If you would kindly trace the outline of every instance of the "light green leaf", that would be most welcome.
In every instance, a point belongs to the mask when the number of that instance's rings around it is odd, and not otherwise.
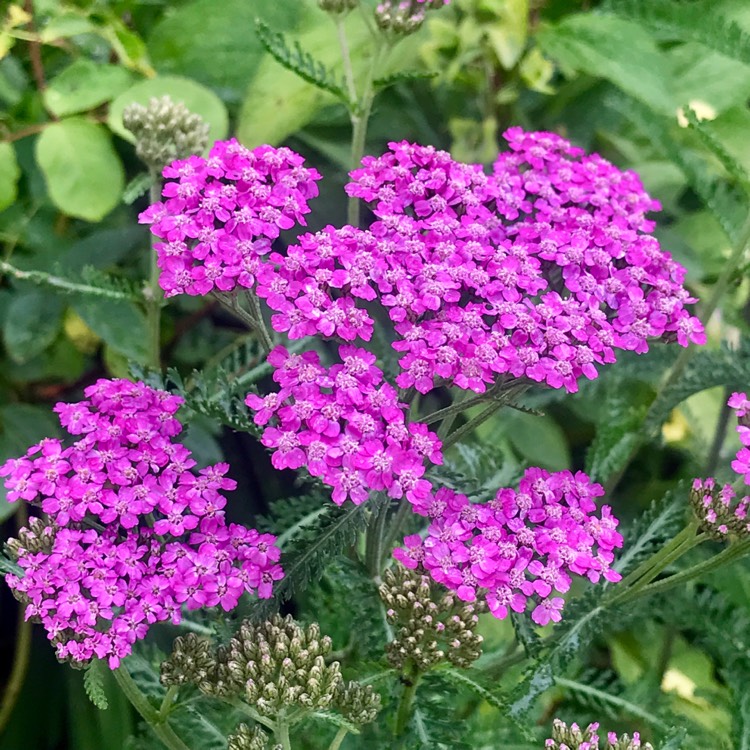
[[[529,6],[529,0],[507,0],[498,6],[494,2],[485,4],[491,6],[498,15],[497,20],[487,26],[486,31],[488,39],[503,68],[507,70],[513,68],[522,56],[526,43],[528,28]]]
[[[129,141],[134,141],[134,135],[125,128],[122,122],[122,113],[125,107],[134,102],[147,105],[151,98],[167,95],[175,102],[181,102],[193,113],[201,116],[210,126],[209,143],[225,138],[228,132],[228,114],[223,102],[209,89],[193,80],[176,76],[157,76],[156,78],[140,81],[122,93],[112,102],[109,112],[108,125],[116,134]]]
[[[89,110],[111,100],[128,88],[132,81],[130,73],[120,65],[98,64],[86,59],[78,59],[51,80],[44,94],[45,105],[56,116],[61,117]]]
[[[168,16],[155,26],[148,40],[149,52],[159,73],[186,76],[214,89],[226,99],[237,99],[254,76],[265,53],[259,40],[253,31],[256,19],[260,19],[272,27],[292,33],[309,19],[315,3],[281,2],[277,0],[223,0],[219,3],[214,0],[195,0],[177,8],[172,8]],[[222,44],[215,44],[218,38]]]
[[[40,32],[40,38],[43,43],[48,44],[58,39],[71,37],[92,32],[96,30],[94,24],[84,15],[70,11],[62,14],[50,20]]]
[[[43,292],[37,288],[32,291],[15,296],[8,308],[3,326],[3,334],[6,351],[15,362],[24,363],[41,353],[54,341],[62,323],[63,303],[57,295]]]
[[[674,115],[677,106],[672,95],[668,61],[657,46],[652,36],[636,23],[609,16],[590,14],[571,15],[558,24],[547,26],[539,30],[537,38],[544,53],[557,62],[567,71],[579,71],[595,77],[606,79],[656,111]]]
[[[750,114],[744,104],[725,112],[713,121],[703,123],[703,127],[717,138],[730,154],[737,160],[747,173],[750,173],[750,140],[747,135],[750,131]]]
[[[123,167],[113,147],[108,133],[102,126],[80,117],[73,117],[48,125],[36,143],[36,159],[46,179],[50,197],[55,205],[66,214],[92,222],[99,221],[118,204],[124,185]]]
[[[237,131],[239,140],[251,147],[264,143],[277,144],[309,122],[321,108],[337,100],[281,66],[270,54],[266,54],[260,63],[256,74],[251,83],[241,109]],[[330,20],[322,16],[319,22],[294,37],[291,41],[298,41],[303,49],[336,75],[341,73],[340,51],[334,42]],[[356,78],[363,65],[365,51],[370,46],[371,38],[366,26],[360,23],[348,23],[347,32]]]
[[[74,308],[91,330],[118,353],[142,364],[148,359],[148,331],[146,318],[142,311],[130,302],[99,299],[86,299],[76,303]]]
[[[15,202],[17,195],[17,185],[20,174],[20,169],[17,162],[14,147],[9,143],[0,143],[0,212]]]

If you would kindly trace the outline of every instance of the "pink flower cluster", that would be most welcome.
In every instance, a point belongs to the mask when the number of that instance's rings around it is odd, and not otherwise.
[[[393,498],[405,498],[413,503],[423,501],[431,492],[431,484],[423,478],[425,457],[434,464],[442,463],[439,440],[424,424],[406,422],[406,404],[399,403],[397,392],[390,384],[383,382],[383,373],[375,365],[375,356],[363,349],[345,345],[339,348],[340,363],[327,368],[323,367],[316,352],[291,354],[281,346],[271,352],[268,359],[275,369],[273,377],[281,389],[264,396],[249,393],[245,402],[255,413],[254,421],[259,425],[267,425],[262,437],[262,443],[273,450],[272,463],[277,469],[306,467],[311,474],[333,488],[332,500],[339,505],[349,499],[356,504],[364,502],[372,491],[383,491]]]
[[[545,740],[545,748],[552,750],[600,750],[600,738],[598,733],[600,726],[599,722],[590,723],[583,731],[576,722],[568,726],[557,718],[553,723],[553,738]],[[607,732],[607,746],[602,746],[601,750],[653,750],[652,744],[648,743],[642,744],[640,734],[635,731],[631,737],[627,734],[620,736],[615,732]]]
[[[289,149],[263,146],[250,150],[233,140],[215,143],[207,159],[198,156],[176,161],[164,169],[163,176],[168,179],[161,194],[166,200],[152,205],[139,216],[140,223],[151,224],[151,232],[163,241],[155,244],[160,271],[160,284],[167,297],[178,294],[205,295],[212,291],[229,292],[237,288],[252,288],[262,256],[270,250],[271,241],[296,224],[305,225],[304,214],[309,212],[308,201],[319,193],[315,181],[321,178],[316,170],[303,167],[303,158]]]
[[[731,484],[727,483],[719,487],[714,478],[698,479],[693,480],[691,499],[699,517],[705,526],[723,536],[732,533],[745,536],[750,532],[750,522],[747,515],[750,510],[750,496],[746,495],[736,502],[737,494]],[[744,392],[734,392],[728,400],[728,406],[734,410],[738,420],[737,432],[742,446],[731,464],[732,469],[742,477],[745,485],[750,485],[750,400]]]
[[[183,429],[175,414],[183,400],[169,393],[124,380],[100,380],[85,390],[86,401],[55,406],[63,428],[78,439],[66,448],[59,439],[46,439],[29,449],[23,458],[8,460],[0,469],[10,499],[38,504],[49,518],[49,526],[37,540],[39,551],[28,544],[18,553],[23,576],[7,575],[7,581],[18,597],[27,604],[26,616],[41,621],[56,646],[58,657],[78,662],[107,657],[113,669],[154,623],[169,620],[179,624],[183,604],[189,609],[218,606],[231,611],[245,591],[269,598],[274,581],[283,577],[274,537],[225,521],[223,491],[235,488],[235,482],[225,476],[228,466],[220,463],[192,473],[195,463],[186,447],[172,439]]]
[[[557,135],[510,129],[505,135],[511,150],[499,155],[490,176],[479,166],[456,162],[446,152],[405,142],[393,143],[383,156],[363,158],[363,167],[352,172],[347,192],[369,204],[376,218],[368,230],[346,226],[300,236],[297,245],[265,255],[280,229],[301,221],[309,198],[316,194],[317,173],[303,168],[296,153],[262,147],[251,153],[234,142],[216,144],[208,161],[194,157],[166,168],[165,201],[149,208],[141,217],[164,242],[158,244],[163,286],[168,295],[253,287],[274,312],[272,327],[294,339],[314,335],[353,341],[372,337],[374,301],[385,307],[398,335],[393,346],[401,355],[398,385],[425,393],[442,382],[479,392],[498,379],[525,378],[575,392],[579,377],[596,378],[599,366],[614,362],[616,349],[646,352],[651,339],[677,340],[682,345],[706,340],[700,323],[684,307],[694,301],[683,286],[685,270],[660,248],[646,214],[658,208],[633,172],[623,172],[596,154],[588,156]]]
[[[564,600],[554,593],[565,593],[571,586],[571,574],[588,577],[593,583],[600,580],[617,581],[621,576],[611,568],[614,549],[622,546],[622,538],[616,529],[619,521],[611,515],[609,506],[603,506],[597,517],[595,498],[603,494],[603,488],[580,472],[574,475],[568,471],[550,473],[540,468],[529,468],[521,479],[518,491],[508,488],[500,489],[494,499],[488,503],[472,504],[466,496],[444,487],[421,502],[413,502],[415,511],[432,519],[425,540],[418,535],[406,536],[405,547],[395,551],[394,556],[409,568],[422,567],[438,582],[453,590],[463,601],[474,601],[481,592],[494,616],[504,620],[512,610],[520,613],[533,603],[532,620],[541,626],[560,619]]]

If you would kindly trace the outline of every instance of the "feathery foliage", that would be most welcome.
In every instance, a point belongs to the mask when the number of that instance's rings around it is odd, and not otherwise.
[[[84,671],[83,678],[83,682],[86,694],[90,701],[101,710],[108,709],[109,703],[104,686],[104,681],[103,670],[106,668],[101,660],[93,659],[89,664]]]

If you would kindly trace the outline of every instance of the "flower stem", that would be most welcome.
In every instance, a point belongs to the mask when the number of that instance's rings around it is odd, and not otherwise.
[[[178,686],[172,685],[167,689],[158,713],[162,721],[166,720],[173,706],[174,700],[179,690]]]
[[[394,734],[398,737],[402,735],[406,729],[412,714],[412,709],[418,686],[421,679],[421,673],[415,672],[414,674],[404,677],[404,689],[402,693],[398,707]]]
[[[163,293],[159,284],[159,278],[160,270],[157,263],[158,258],[154,246],[157,240],[152,234],[151,236],[149,263],[150,268],[146,299],[146,310],[149,335],[149,364],[156,369],[160,369],[161,361],[160,330]],[[149,192],[150,204],[160,201],[162,188],[161,176],[158,170],[151,170],[152,183]]]
[[[280,715],[277,720],[276,725],[276,739],[283,749],[284,750],[291,750],[291,742],[289,732],[289,724],[286,720],[286,717]]]
[[[377,40],[371,64],[367,73],[362,94],[360,98],[350,110],[350,116],[352,124],[352,134],[350,158],[350,167],[353,171],[358,168],[364,154],[369,120],[375,95],[374,82],[376,72],[385,61],[391,48],[391,43],[381,36]],[[360,200],[354,196],[350,196],[348,203],[348,222],[351,226],[358,227],[360,222]]]
[[[133,680],[125,666],[121,666],[113,671],[115,678],[122,691],[139,714],[149,725],[154,733],[169,750],[191,750],[174,731],[159,711],[155,709]]]
[[[380,576],[382,557],[385,541],[385,535],[386,521],[390,503],[388,499],[383,498],[384,502],[373,507],[373,514],[367,528],[365,552],[365,564],[368,571],[372,577],[377,579]]]
[[[328,750],[339,750],[340,747],[344,739],[348,733],[348,729],[345,727],[341,727],[338,731],[336,735],[333,740],[329,746]]]
[[[350,102],[350,107],[355,107],[358,99],[354,78],[354,74],[349,47],[344,24],[344,17],[338,14],[334,17],[341,54],[345,80]]]

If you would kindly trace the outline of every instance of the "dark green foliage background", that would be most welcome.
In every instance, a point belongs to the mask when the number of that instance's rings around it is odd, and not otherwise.
[[[337,99],[279,66],[256,35],[256,18],[301,44],[337,76],[341,74],[333,25],[312,0],[47,0],[0,2],[0,460],[21,453],[31,442],[58,432],[51,405],[76,398],[97,377],[124,376],[145,363],[146,320],[139,301],[148,266],[149,236],[136,220],[144,205],[142,169],[118,117],[127,101],[168,93],[207,118],[217,139],[235,134],[246,145],[287,143],[325,175],[309,227],[344,222],[350,124]],[[688,268],[688,285],[704,300],[710,296],[747,214],[750,165],[750,5],[744,0],[456,0],[400,46],[383,78],[401,70],[377,98],[366,151],[377,154],[388,140],[412,139],[449,149],[459,159],[491,163],[508,125],[555,130],[623,167],[635,169],[663,207],[657,230],[662,243]],[[418,717],[403,747],[541,748],[553,716],[641,733],[663,749],[750,749],[750,566],[743,560],[674,591],[621,609],[602,609],[602,591],[580,586],[561,626],[541,636],[526,624],[483,620],[487,652],[471,673],[430,675],[418,692]],[[747,258],[727,284],[706,348],[695,355],[678,383],[655,396],[678,351],[659,345],[646,357],[627,356],[575,396],[554,392],[532,393],[526,405],[544,415],[505,411],[479,427],[471,443],[451,451],[440,481],[484,499],[528,465],[586,470],[613,490],[608,498],[627,531],[627,573],[685,524],[687,481],[705,471],[726,391],[750,388]],[[169,301],[162,320],[163,362],[173,368],[166,383],[189,394],[187,442],[201,463],[227,459],[240,486],[229,504],[231,517],[281,533],[293,527],[294,548],[276,601],[304,619],[320,619],[351,675],[375,677],[386,699],[400,687],[381,660],[385,637],[373,583],[347,552],[365,523],[362,510],[333,508],[316,486],[299,486],[290,472],[274,473],[239,400],[251,383],[263,382],[256,349],[231,318],[207,300],[178,298]],[[42,632],[35,628],[23,690],[0,738],[0,750],[156,749],[158,742],[142,731],[109,674],[88,675],[57,665]],[[16,604],[5,586],[0,587],[0,691],[7,684],[21,642]],[[209,712],[201,718],[189,705],[175,721],[202,748],[221,748],[234,717]],[[174,634],[166,628],[139,657],[139,685],[157,695],[154,665]],[[343,747],[391,747],[392,704],[363,736],[348,738]],[[348,27],[356,70],[363,69],[368,54],[367,31],[352,16]],[[299,747],[325,748],[336,729],[312,722]],[[731,429],[713,453],[721,477],[738,445]],[[3,539],[14,535],[23,515],[0,497]],[[703,119],[677,118],[678,109],[689,103]],[[720,549],[710,545],[692,554],[693,563]]]

